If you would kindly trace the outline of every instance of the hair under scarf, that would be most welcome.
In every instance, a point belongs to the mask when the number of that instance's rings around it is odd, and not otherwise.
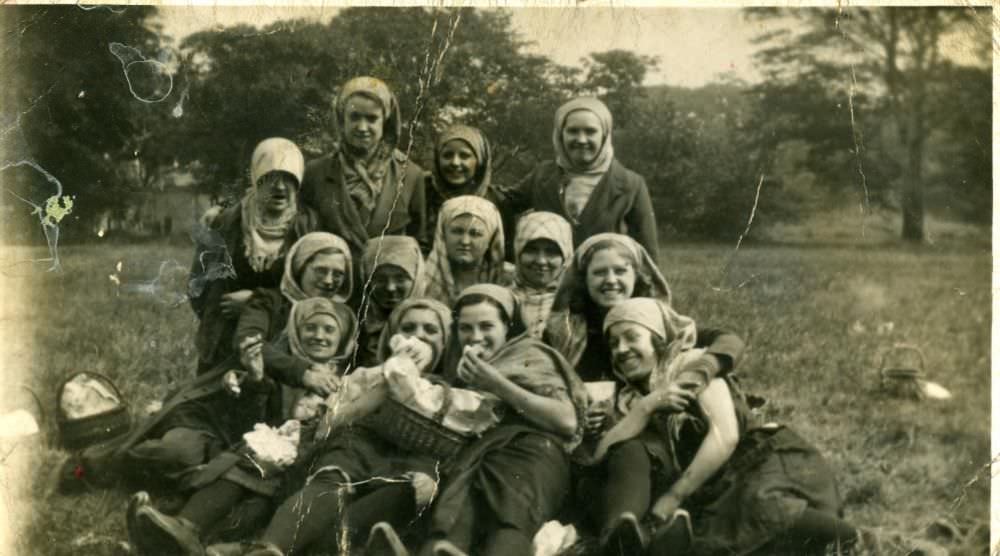
[[[251,157],[251,184],[241,202],[241,220],[245,257],[254,271],[261,272],[270,267],[283,253],[286,235],[297,213],[297,189],[301,182],[304,171],[304,158],[298,147],[290,140],[275,137],[264,140],[257,145]],[[258,191],[261,178],[271,172],[286,172],[295,179],[295,187],[287,190],[287,206],[281,215],[272,219],[266,218]]]
[[[387,85],[382,81],[373,77],[363,76],[353,78],[343,85],[335,103],[335,109],[342,147],[338,153],[344,173],[344,182],[349,196],[356,201],[366,214],[370,214],[376,204],[386,179],[393,179],[392,165],[393,155],[401,136],[401,119],[397,100]],[[382,139],[372,150],[359,156],[351,151],[346,136],[346,105],[352,96],[361,96],[379,104],[383,117],[383,128]]]
[[[433,346],[434,352],[434,359],[428,372],[438,371],[438,366],[450,339],[453,319],[451,309],[442,303],[434,299],[423,297],[412,297],[401,302],[390,314],[387,324],[380,337],[378,351],[379,359],[383,361],[392,355],[389,345],[389,341],[393,335],[399,333],[402,320],[408,312],[415,309],[428,310],[436,315],[442,332],[442,344]]]
[[[486,234],[489,239],[487,248],[479,267],[479,283],[495,283],[501,280],[503,269],[505,248],[503,228],[499,212],[493,203],[480,197],[464,195],[450,199],[442,205],[437,223],[433,245],[427,263],[421,285],[425,296],[436,299],[448,305],[453,304],[459,294],[452,272],[445,239],[448,228],[455,219],[464,215],[471,215],[483,221],[486,226]]]
[[[545,330],[548,341],[573,364],[577,365],[587,345],[588,330],[586,308],[594,306],[586,286],[586,270],[583,262],[592,256],[592,251],[605,244],[622,249],[635,267],[638,288],[640,274],[650,281],[648,292],[633,292],[633,295],[655,298],[671,304],[671,293],[668,283],[648,253],[637,241],[626,235],[610,233],[601,233],[590,237],[576,248],[571,266],[563,275]]]
[[[491,182],[492,166],[492,158],[490,146],[485,136],[478,128],[462,125],[453,125],[446,129],[439,137],[435,146],[435,155],[434,166],[435,178],[433,185],[442,198],[447,199],[462,195],[473,195],[482,197],[486,192]],[[440,167],[440,154],[445,144],[454,140],[459,140],[465,143],[472,151],[476,157],[477,163],[475,174],[466,184],[456,187],[446,181]]]
[[[300,238],[290,249],[285,259],[285,268],[279,288],[288,300],[295,302],[309,297],[302,289],[297,277],[301,276],[308,261],[319,252],[329,249],[343,255],[346,261],[345,268],[345,281],[334,295],[333,300],[342,303],[346,302],[351,296],[353,289],[353,271],[351,253],[348,244],[340,237],[326,232],[312,232]]]
[[[556,110],[553,134],[553,144],[555,149],[557,165],[571,175],[602,175],[609,168],[614,157],[612,141],[613,118],[606,105],[597,98],[589,97],[578,97],[563,104]],[[603,141],[597,157],[585,167],[581,168],[573,165],[570,161],[566,147],[563,141],[562,133],[569,115],[578,111],[586,111],[595,115],[601,123],[603,136]]]

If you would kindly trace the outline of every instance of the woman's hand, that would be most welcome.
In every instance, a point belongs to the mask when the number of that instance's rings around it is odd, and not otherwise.
[[[412,342],[403,344],[397,354],[407,357],[413,362],[418,371],[422,374],[428,371],[433,358],[433,352],[431,348],[419,340],[414,340],[421,343],[416,345]]]
[[[244,289],[224,294],[221,299],[220,305],[223,316],[231,318],[238,317],[246,303],[253,294],[252,290],[248,290]]]
[[[650,511],[655,518],[662,522],[666,522],[670,520],[677,509],[681,507],[682,500],[669,491],[657,500]]]
[[[684,411],[697,399],[695,393],[689,388],[683,384],[672,383],[665,389],[652,392],[644,397],[642,402],[648,411],[652,412],[664,410],[679,413]]]
[[[308,389],[325,397],[339,389],[341,379],[330,372],[320,367],[314,366],[308,370],[303,374],[302,383]]]
[[[482,359],[478,354],[473,351],[469,351],[463,355],[459,363],[457,371],[457,376],[466,383],[488,392],[499,394],[503,381],[506,380],[495,367]]]
[[[263,342],[260,335],[254,335],[242,339],[239,344],[240,352],[240,361],[243,367],[249,374],[248,378],[254,381],[259,381],[263,379],[264,373],[264,367],[262,351],[263,349]]]
[[[608,418],[608,406],[604,403],[591,403],[586,410],[585,417],[584,431],[587,436],[595,436],[601,433]]]

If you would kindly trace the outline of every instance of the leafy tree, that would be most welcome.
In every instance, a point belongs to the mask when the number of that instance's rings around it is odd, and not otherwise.
[[[627,50],[616,49],[608,51],[593,53],[582,60],[587,74],[582,85],[584,89],[602,98],[614,115],[617,127],[627,128],[633,119],[637,100],[644,95],[642,85],[649,70],[656,68],[659,62],[657,57],[641,55]]]
[[[84,10],[75,6],[6,6],[0,13],[0,20],[5,46],[0,57],[0,72],[5,76],[0,113],[3,131],[0,140],[4,167],[28,160],[61,182],[65,195],[75,196],[73,218],[84,222],[101,208],[121,202],[119,192],[136,184],[128,167],[137,165],[149,127],[145,122],[161,117],[168,108],[166,102],[157,102],[169,88],[170,80],[160,56],[158,31],[147,22],[156,9],[149,7],[130,7],[119,10]],[[30,165],[22,164],[4,171],[4,204],[12,202],[11,192],[37,203],[52,195],[51,183]],[[124,62],[116,55],[116,51],[128,53]]]
[[[771,83],[785,83],[803,79],[834,91],[847,91],[848,99],[856,91],[865,91],[871,98],[871,108],[884,123],[891,134],[899,149],[885,148],[879,154],[893,156],[898,167],[904,239],[917,242],[924,239],[924,193],[927,140],[933,130],[942,125],[943,111],[933,103],[935,88],[953,86],[945,80],[949,65],[941,46],[949,33],[974,29],[978,17],[990,17],[987,11],[978,12],[971,8],[854,8],[846,9],[754,9],[747,11],[751,19],[764,20],[787,26],[758,38],[763,47],[756,55]],[[860,138],[856,127],[853,138]],[[791,26],[802,32],[792,33]]]

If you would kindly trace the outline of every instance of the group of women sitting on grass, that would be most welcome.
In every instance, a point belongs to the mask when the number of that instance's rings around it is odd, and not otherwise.
[[[335,151],[306,165],[298,148],[285,138],[261,141],[250,160],[251,186],[241,201],[218,214],[210,224],[221,240],[198,248],[192,273],[201,279],[191,301],[201,321],[196,336],[200,373],[166,399],[162,408],[133,432],[121,451],[154,487],[167,484],[187,500],[170,512],[143,490],[131,497],[126,518],[131,544],[141,554],[285,555],[310,553],[530,555],[534,534],[551,519],[574,524],[589,535],[591,553],[608,555],[794,553],[858,550],[858,530],[841,520],[833,473],[816,450],[785,426],[756,424],[733,374],[744,347],[738,335],[701,326],[685,315],[658,266],[656,224],[645,181],[616,160],[612,145],[612,115],[594,98],[573,99],[556,110],[553,132],[554,161],[541,164],[514,187],[491,183],[489,142],[478,129],[457,125],[444,131],[435,145],[434,171],[426,173],[399,151],[400,117],[397,101],[383,81],[361,76],[345,84],[334,104],[340,139]],[[401,443],[370,419],[383,408],[386,370],[404,359],[433,384],[472,391],[493,402],[490,425],[446,457]],[[294,418],[299,442],[294,463],[280,468],[261,466],[243,436],[263,424],[285,429]]]

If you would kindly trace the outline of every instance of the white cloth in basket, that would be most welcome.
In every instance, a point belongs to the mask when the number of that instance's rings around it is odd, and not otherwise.
[[[383,367],[390,397],[419,414],[432,419],[438,418],[445,403],[446,396],[450,396],[450,406],[446,409],[440,422],[445,428],[463,435],[479,435],[497,424],[499,420],[494,410],[500,401],[494,396],[471,390],[447,387],[433,382],[423,377],[409,354],[426,349],[429,356],[422,359],[430,362],[429,352],[431,348],[416,338],[406,338],[396,335],[390,341],[394,355],[387,360]]]
[[[121,401],[115,393],[99,380],[85,374],[79,374],[64,385],[61,395],[60,404],[66,418],[74,420],[99,414],[115,409],[121,405]]]

